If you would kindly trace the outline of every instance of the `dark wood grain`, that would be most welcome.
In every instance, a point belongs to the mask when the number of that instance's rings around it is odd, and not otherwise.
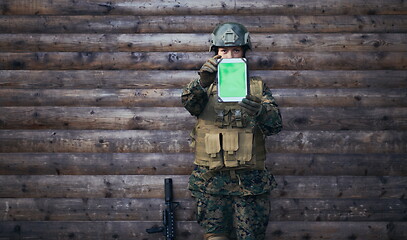
[[[0,206],[5,212],[2,221],[160,221],[162,217],[161,210],[165,208],[164,200],[156,198],[152,199],[114,198],[24,198],[22,199],[0,198]],[[271,210],[270,221],[325,221],[329,222],[336,221],[405,221],[406,205],[402,200],[396,199],[326,199],[277,199],[271,198]],[[196,202],[192,199],[176,199],[180,204],[175,213],[177,221],[194,221],[196,217]]]
[[[210,53],[193,52],[112,52],[38,52],[34,53],[0,53],[0,69],[5,70],[113,70],[197,70],[210,57]],[[263,53],[253,52],[248,56],[249,68],[256,70],[365,70],[407,70],[407,58],[405,52],[363,52],[359,53],[351,52],[281,52]]]
[[[193,163],[194,153],[0,153],[0,175],[135,175],[187,175],[191,173],[194,167]],[[267,153],[266,167],[275,175],[316,176],[340,176],[344,175],[357,176],[407,176],[407,154],[403,153],[399,154],[309,154],[299,153],[295,154],[283,153]]]
[[[206,15],[210,12],[205,12],[204,14],[196,15],[185,15],[181,16],[171,15],[154,15],[150,16],[132,15],[67,15],[63,16],[57,15],[0,15],[0,32],[5,33],[83,33],[106,34],[119,33],[123,34],[146,33],[204,33],[209,34],[217,24],[228,21],[241,23],[246,26],[251,33],[364,33],[407,33],[407,15],[393,15],[298,15],[291,15],[287,14],[275,15],[243,15],[239,14],[235,15]]]
[[[170,111],[167,107],[134,107],[132,108],[112,107],[0,107],[0,129],[55,129],[90,130],[177,130],[192,129],[196,123],[196,118],[182,107],[172,107]],[[344,130],[407,130],[407,108],[375,108],[373,107],[361,109],[357,107],[343,108],[339,109],[336,107],[329,108],[325,107],[319,107],[315,103],[313,107],[281,107],[280,112],[284,116],[283,125],[285,130],[323,130],[327,131]],[[179,94],[173,102],[168,101],[167,106],[172,104],[178,106],[180,105]],[[154,106],[154,103],[149,102],[146,104],[134,104],[141,105],[149,105]],[[161,102],[167,102],[164,96]],[[80,104],[80,100],[76,101]]]
[[[148,240],[164,240],[165,238],[160,234],[155,234],[149,235],[144,230],[153,226],[160,226],[162,222],[152,221],[96,221],[92,222],[88,221],[35,221],[31,222],[23,221],[7,221],[0,223],[0,226],[4,233],[3,236],[7,238],[31,238],[52,239],[57,236],[61,239],[93,239],[91,240],[123,238],[123,239],[138,238]],[[266,240],[292,240],[305,238],[310,240],[352,238],[362,238],[365,240],[377,240],[378,236],[382,240],[403,239],[407,237],[407,225],[404,221],[394,222],[314,222],[293,221],[289,223],[285,221],[276,221],[269,224],[266,234]],[[203,231],[196,222],[179,222],[177,226],[179,230],[178,236],[182,239],[189,240],[195,240]]]
[[[119,152],[164,153],[174,153],[191,152],[192,148],[189,145],[189,130],[184,131],[182,130],[173,131],[169,130],[0,130],[0,152],[94,152],[104,153]],[[266,147],[267,151],[277,153],[353,153],[357,154],[362,153],[403,153],[407,152],[407,133],[404,131],[393,131],[388,130],[384,131],[283,131],[279,134],[267,138],[266,143]]]
[[[274,1],[272,5],[266,0],[259,0],[247,2],[243,0],[229,1],[224,1],[216,0],[206,4],[200,1],[195,0],[175,3],[171,1],[164,1],[156,0],[146,3],[142,1],[134,1],[130,2],[123,0],[117,0],[106,2],[103,0],[82,1],[78,2],[74,1],[54,0],[51,3],[46,0],[36,0],[32,1],[18,0],[4,0],[1,10],[2,14],[11,15],[103,15],[107,14],[118,15],[176,15],[199,14],[204,13],[216,15],[231,15],[235,14],[248,15],[266,14],[271,15],[279,15],[283,14],[294,15],[358,15],[391,14],[404,14],[406,11],[406,7],[402,2],[395,0],[372,0],[368,5],[362,0],[356,0],[344,2],[340,2],[332,0],[324,1],[323,4],[318,0],[308,1],[295,0],[288,3],[284,0],[280,0]]]
[[[208,48],[210,34],[183,34],[179,33],[167,34],[159,34],[4,34],[0,35],[0,52],[25,52],[29,51],[34,52],[150,52],[154,51],[167,52],[172,51],[195,52],[200,51],[205,52]],[[252,47],[254,51],[264,52],[268,51],[281,52],[340,52],[344,51],[361,52],[377,51],[386,52],[398,51],[403,52],[407,51],[407,34],[388,33],[384,34],[347,34],[342,33],[338,34],[251,34]]]
[[[73,89],[77,90],[86,89],[122,89],[171,89],[175,88],[180,89],[192,80],[198,76],[196,70],[178,70],[174,71],[158,70],[72,70],[68,71],[58,70],[0,70],[0,90],[2,93],[0,97],[15,89],[27,89],[39,91],[47,89],[55,89],[66,90]],[[296,95],[303,91],[318,91],[318,88],[330,89],[335,88],[334,92],[327,92],[328,95],[334,97],[342,92],[350,91],[359,88],[365,88],[374,91],[393,91],[398,89],[407,88],[407,71],[403,70],[330,70],[326,71],[312,70],[251,70],[250,75],[261,77],[270,88],[275,89],[287,89],[286,94],[292,93]],[[313,93],[317,95],[321,95],[317,92]],[[386,97],[381,99],[385,101]],[[2,99],[3,102],[8,99]]]
[[[143,198],[147,199],[164,197],[163,186],[164,178],[172,177],[174,186],[174,198],[182,199],[191,197],[191,193],[188,189],[188,175],[100,175],[83,175],[79,176],[75,175],[9,175],[0,177],[3,184],[0,194],[0,198],[114,198]],[[396,176],[392,177],[360,176],[275,176],[279,186],[271,192],[271,197],[275,198],[294,199],[298,198],[325,199],[339,198],[344,199],[396,199],[403,198],[407,194],[405,187],[407,183],[407,178]]]

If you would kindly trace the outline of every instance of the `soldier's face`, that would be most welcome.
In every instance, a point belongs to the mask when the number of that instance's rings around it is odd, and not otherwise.
[[[218,50],[218,55],[220,55],[223,59],[236,58],[242,58],[244,53],[243,50],[243,48],[239,46],[240,47],[220,47]]]

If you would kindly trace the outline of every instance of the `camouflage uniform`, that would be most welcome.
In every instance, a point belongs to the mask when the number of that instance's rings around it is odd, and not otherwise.
[[[200,225],[204,228],[206,233],[215,233],[227,235],[230,239],[247,240],[260,240],[264,239],[266,229],[269,219],[269,213],[270,209],[269,196],[270,191],[277,186],[274,176],[265,169],[261,170],[240,169],[232,172],[228,169],[217,171],[209,171],[208,167],[200,166],[196,166],[189,180],[189,189],[197,201],[197,219]],[[265,137],[280,132],[282,127],[281,116],[277,105],[269,89],[263,84],[263,92],[261,102],[264,109],[260,115],[255,117],[245,115],[250,125],[257,125]],[[207,88],[203,88],[197,79],[192,81],[183,89],[182,96],[182,102],[185,108],[193,115],[199,117],[200,113],[204,110],[208,101]]]

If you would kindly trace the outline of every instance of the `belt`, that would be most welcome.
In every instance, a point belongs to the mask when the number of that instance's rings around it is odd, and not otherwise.
[[[203,167],[207,169],[209,170],[207,171],[206,173],[202,174],[202,178],[206,181],[213,177],[218,173],[223,174],[221,175],[226,175],[226,174],[230,175],[231,179],[233,180],[237,180],[239,181],[239,185],[241,185],[241,181],[239,176],[239,172],[240,173],[247,171],[247,170],[242,169],[238,169],[220,170],[211,170],[210,171],[208,167]]]

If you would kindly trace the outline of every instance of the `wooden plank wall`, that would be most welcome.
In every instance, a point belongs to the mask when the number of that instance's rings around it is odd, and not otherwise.
[[[176,200],[182,204],[177,213],[179,240],[196,239],[202,231],[195,222],[195,206],[186,189],[188,176],[192,169],[193,152],[188,145],[188,134],[195,121],[182,107],[180,101],[181,88],[196,76],[196,71],[208,56],[209,34],[218,22],[236,21],[246,25],[252,33],[254,51],[248,54],[253,75],[260,75],[272,89],[283,115],[285,130],[267,140],[268,166],[277,177],[279,187],[272,194],[272,213],[267,235],[267,240],[319,239],[407,240],[407,3],[401,0],[273,0],[238,0],[188,1],[154,0],[148,1],[106,0],[67,1],[63,0],[0,0],[0,239],[165,239],[159,235],[147,235],[143,229],[160,224],[163,205],[163,178],[173,177]]]

